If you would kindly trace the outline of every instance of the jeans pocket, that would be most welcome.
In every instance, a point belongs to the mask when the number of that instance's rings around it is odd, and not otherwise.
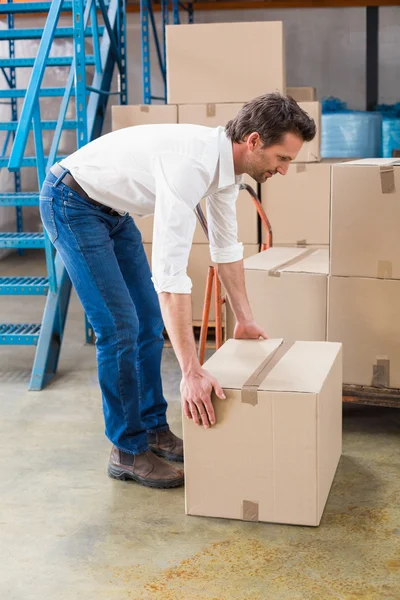
[[[43,224],[49,237],[51,242],[54,244],[58,237],[58,233],[57,226],[55,220],[54,208],[53,204],[53,200],[49,198],[40,198],[40,213]]]

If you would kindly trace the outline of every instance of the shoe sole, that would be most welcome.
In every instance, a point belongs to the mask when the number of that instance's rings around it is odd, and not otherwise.
[[[121,468],[109,465],[108,470],[108,474],[111,478],[123,481],[131,480],[136,482],[146,487],[161,489],[168,489],[177,487],[181,487],[184,483],[184,476],[169,481],[159,480],[148,480],[140,477],[131,472],[125,470]]]
[[[167,451],[163,451],[156,448],[150,445],[149,448],[150,446],[151,451],[159,457],[163,458],[170,461],[182,463],[184,462],[184,457]]]

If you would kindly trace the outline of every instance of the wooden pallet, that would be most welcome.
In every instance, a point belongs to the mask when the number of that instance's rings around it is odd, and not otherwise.
[[[206,344],[206,348],[211,349],[216,347],[215,332],[216,332],[215,325],[215,321],[210,321],[208,328],[208,332]],[[200,321],[192,321],[193,331],[196,344],[197,346],[200,339],[200,335],[202,322]],[[164,330],[165,347],[172,347],[172,345],[167,334],[166,330]],[[223,335],[223,339],[225,339],[225,326],[224,322],[222,327]]]
[[[343,385],[343,401],[347,403],[353,403],[376,406],[400,408],[400,389],[370,387],[353,385]]]

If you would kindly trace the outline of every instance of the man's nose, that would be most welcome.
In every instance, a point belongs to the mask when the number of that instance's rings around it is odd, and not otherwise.
[[[289,164],[284,164],[286,165],[280,166],[277,168],[277,172],[281,175],[286,175],[289,167]]]

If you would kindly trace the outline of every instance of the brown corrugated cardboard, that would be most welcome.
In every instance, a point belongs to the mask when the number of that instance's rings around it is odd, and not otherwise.
[[[328,340],[343,342],[344,382],[348,384],[400,388],[400,321],[399,317],[400,307],[400,281],[365,278],[341,277],[329,277],[328,324],[327,330]],[[383,368],[383,373],[378,372]]]
[[[213,399],[217,424],[207,431],[184,417],[186,513],[191,515],[317,526],[320,522],[341,453],[342,411],[342,380],[341,345],[322,342],[296,342],[271,369],[268,363],[283,340],[270,340],[265,341],[229,340],[204,364],[205,368],[217,378],[225,393],[226,400]],[[255,380],[251,377],[263,362],[266,367]],[[253,384],[253,392],[243,393],[243,388]]]
[[[312,102],[317,100],[316,95],[316,88],[312,87],[287,87],[286,92],[287,95],[292,97],[297,102]]]
[[[283,337],[288,342],[299,340],[322,341],[326,340],[327,282],[329,263],[329,250],[321,250],[273,247],[244,261],[247,293],[255,321],[266,330],[269,337]],[[236,320],[229,305],[227,305],[227,338],[233,337]]]
[[[130,105],[124,106],[114,105],[112,108],[112,129],[113,131],[127,127],[139,125],[172,123],[173,124],[178,122],[177,105]]]
[[[239,194],[236,205],[237,209],[238,235],[239,241],[245,244],[258,244],[259,233],[258,226],[258,214],[250,195],[246,190],[241,190]],[[141,218],[136,216],[135,222],[142,235],[142,239],[144,243],[151,243],[153,236],[153,228],[154,218],[152,216]],[[197,222],[194,236],[193,243],[198,244],[204,244],[208,245],[208,240],[199,223]],[[244,175],[242,182],[249,185],[257,192],[258,185],[249,175]],[[203,211],[206,217],[206,202],[204,198],[201,204]]]
[[[314,138],[311,142],[305,142],[294,162],[295,163],[308,163],[319,162],[321,159],[321,154],[320,150],[321,146],[321,104],[318,102],[299,102],[299,106],[313,118],[316,124],[317,128],[316,136]]]
[[[187,272],[192,281],[192,312],[194,321],[201,321],[204,302],[205,292],[208,270],[209,266],[213,264],[210,257],[209,245],[204,244],[193,244],[190,255]],[[244,246],[244,258],[249,257],[259,252],[259,244],[248,244]],[[152,244],[144,244],[145,250],[151,266],[151,248]],[[214,301],[212,300],[210,315],[210,321],[215,320]],[[225,315],[225,311],[223,308],[223,315]]]
[[[178,108],[178,122],[184,124],[193,124],[211,127],[225,126],[231,119],[235,118],[244,104],[242,103],[225,103],[223,104],[194,104],[180,105]]]
[[[331,244],[331,275],[395,279],[400,279],[400,237],[399,233],[400,217],[400,160],[384,159],[367,159],[335,165],[332,170]]]
[[[331,166],[338,162],[325,160],[319,163],[297,164],[291,164],[285,176],[276,175],[261,186],[261,198],[264,209],[271,223],[273,234],[274,245],[324,245],[329,243],[330,196],[331,186]]]
[[[245,102],[265,93],[285,90],[284,39],[282,22],[265,22],[218,23],[181,25],[167,25],[167,76],[168,102],[174,104],[193,104],[204,103]],[[262,44],[262,55],[274,59],[258,60],[254,54],[255,44]]]

